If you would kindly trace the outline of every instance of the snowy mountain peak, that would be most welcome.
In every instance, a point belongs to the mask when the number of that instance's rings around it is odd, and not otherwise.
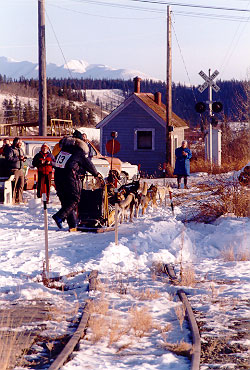
[[[85,73],[89,64],[87,61],[83,60],[70,60],[70,61],[66,63],[68,64],[64,64],[63,68],[69,68],[72,72],[79,73]]]
[[[105,79],[132,79],[136,76],[139,76],[143,79],[159,80],[139,71],[126,69],[116,69],[103,64],[89,64],[86,60],[71,60],[63,65],[57,65],[54,63],[48,63],[46,71],[48,78],[82,78]],[[27,61],[17,61],[11,58],[0,57],[0,75],[5,75],[9,78],[17,79],[21,77],[38,79],[38,63],[35,63]]]

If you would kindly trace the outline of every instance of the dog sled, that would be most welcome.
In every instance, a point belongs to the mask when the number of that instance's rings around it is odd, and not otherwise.
[[[114,205],[110,204],[108,197],[107,184],[102,188],[92,190],[88,190],[82,189],[80,202],[78,206],[78,223],[77,230],[84,232],[90,232],[101,233],[115,230],[115,209]]]

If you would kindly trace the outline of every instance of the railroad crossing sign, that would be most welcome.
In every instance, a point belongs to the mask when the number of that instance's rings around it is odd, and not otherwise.
[[[216,69],[210,77],[206,75],[203,71],[200,71],[199,74],[205,81],[203,84],[198,87],[199,92],[201,93],[207,88],[210,86],[211,86],[214,91],[217,92],[220,90],[220,87],[213,81],[215,77],[217,77],[219,73]]]

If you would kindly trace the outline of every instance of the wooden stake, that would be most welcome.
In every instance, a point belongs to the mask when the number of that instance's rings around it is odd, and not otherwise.
[[[115,205],[115,245],[118,245],[118,209],[117,196],[118,190],[116,186],[115,191],[116,200]]]
[[[36,199],[36,194],[37,196],[36,192],[37,186],[36,177],[36,173],[34,176],[34,199]]]
[[[170,203],[171,203],[172,214],[174,215],[174,208],[172,196],[172,192],[173,191],[169,190]]]
[[[48,246],[48,221],[47,204],[47,196],[45,192],[44,194],[43,192],[42,197],[44,208],[44,222],[45,240],[45,255],[46,269],[47,279],[49,279],[49,263]]]

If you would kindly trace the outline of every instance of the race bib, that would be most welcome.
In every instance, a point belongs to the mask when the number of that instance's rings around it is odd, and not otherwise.
[[[61,151],[58,155],[56,159],[55,165],[56,166],[54,167],[65,168],[65,166],[67,162],[72,155],[72,154],[65,152]]]

